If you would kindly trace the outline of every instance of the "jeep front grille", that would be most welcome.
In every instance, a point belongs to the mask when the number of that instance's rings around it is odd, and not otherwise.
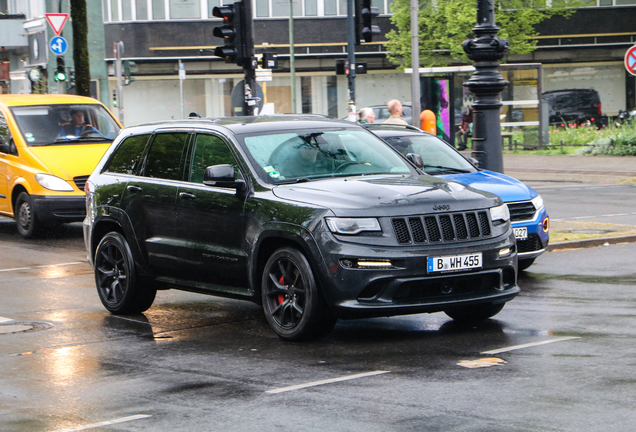
[[[510,213],[511,221],[513,222],[533,219],[535,214],[536,210],[534,206],[531,201],[526,201],[522,202],[518,202],[512,203],[507,204]]]
[[[491,236],[490,222],[487,211],[480,211],[476,212],[470,212],[423,216],[415,216],[400,218],[391,218],[392,225],[399,244],[412,244],[454,242],[485,238]]]

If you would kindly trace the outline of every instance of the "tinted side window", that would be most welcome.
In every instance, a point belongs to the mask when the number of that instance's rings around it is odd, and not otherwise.
[[[213,135],[198,135],[195,144],[190,172],[190,182],[203,183],[203,179],[205,170],[208,166],[223,164],[229,164],[235,167],[235,173],[238,173],[238,167],[236,161],[227,145],[221,138]]]
[[[147,156],[144,176],[173,180],[182,180],[182,158],[189,134],[187,133],[164,133],[157,134],[151,146]]]
[[[136,169],[139,168],[139,163],[141,159],[144,149],[149,138],[149,135],[140,135],[136,136],[132,136],[124,140],[115,151],[110,163],[106,169],[109,172],[123,174],[133,174]]]

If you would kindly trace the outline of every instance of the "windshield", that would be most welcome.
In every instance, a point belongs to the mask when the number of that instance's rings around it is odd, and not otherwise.
[[[419,154],[422,158],[424,166],[423,170],[427,173],[434,175],[452,173],[470,173],[478,171],[465,158],[442,140],[432,135],[417,134],[411,134],[407,136],[384,137],[384,139],[401,153],[405,155],[409,153],[414,153]]]
[[[267,183],[285,183],[309,180],[317,178],[379,174],[408,174],[414,172],[408,163],[383,142],[373,135],[363,130],[310,130],[304,129],[282,133],[261,134],[243,137],[244,144],[253,162],[260,168],[259,175]]]
[[[38,146],[56,144],[61,144],[112,141],[118,134],[120,127],[105,108],[97,104],[63,104],[59,105],[25,106],[10,108],[25,141],[28,146]]]

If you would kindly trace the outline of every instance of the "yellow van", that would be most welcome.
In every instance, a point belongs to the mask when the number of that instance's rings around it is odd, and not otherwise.
[[[82,221],[85,216],[85,201],[84,184],[107,149],[122,127],[104,105],[92,98],[69,95],[0,95],[0,215],[16,219],[18,232],[25,238],[30,238],[49,227],[60,223]]]

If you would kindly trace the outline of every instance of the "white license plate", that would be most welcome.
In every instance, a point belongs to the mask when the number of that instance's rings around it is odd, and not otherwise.
[[[513,228],[514,235],[517,240],[526,240],[528,237],[527,227],[521,227],[519,228]]]
[[[476,253],[472,254],[438,257],[428,257],[428,273],[463,270],[467,269],[482,268],[482,253]]]

